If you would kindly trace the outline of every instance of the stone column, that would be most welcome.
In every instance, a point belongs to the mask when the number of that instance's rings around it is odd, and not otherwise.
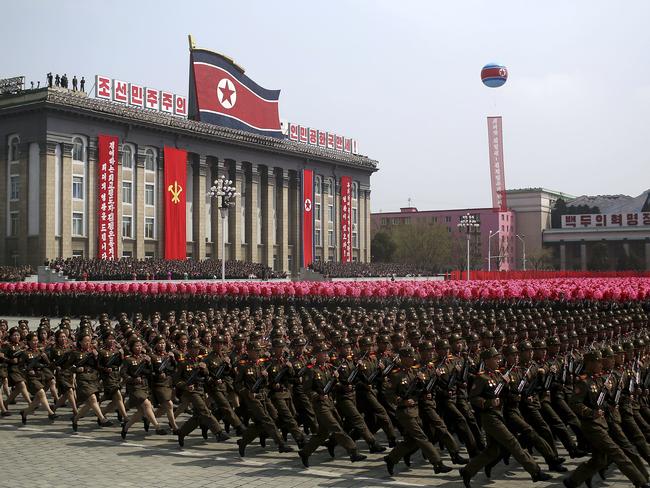
[[[62,155],[62,184],[61,207],[62,211],[61,230],[61,257],[66,258],[71,257],[72,253],[71,233],[72,221],[72,151],[73,145],[69,143],[61,143]]]
[[[224,236],[222,230],[223,224],[220,213],[220,198],[216,197],[211,199],[211,213],[212,223],[211,228],[213,248],[212,253],[213,259],[223,259],[222,252],[222,243]],[[212,183],[222,175],[227,175],[224,168],[224,162],[215,160],[211,162],[210,166],[212,170]]]
[[[302,267],[302,247],[303,245],[301,232],[302,224],[302,216],[303,202],[301,198],[302,190],[302,172],[296,170],[291,189],[292,194],[289,206],[289,210],[292,214],[292,224],[289,230],[291,234],[290,242],[293,242],[293,266],[292,273],[297,275]]]
[[[6,138],[0,142],[0,265],[9,265],[9,259],[7,255],[6,246],[7,229],[9,224],[8,219],[8,215],[7,204],[9,196],[8,194],[9,190],[7,186],[8,182],[8,147],[6,144]],[[41,206],[45,204],[43,197],[40,201]],[[40,212],[41,220],[43,217],[44,213]],[[41,171],[41,178],[43,178],[43,174]],[[43,145],[40,149],[43,150]]]
[[[365,216],[365,235],[364,235],[366,250],[366,262],[371,262],[371,216],[370,195],[371,191],[366,189],[365,196],[366,194],[365,207],[366,211]]]
[[[20,189],[19,198],[17,204],[19,220],[17,243],[18,264],[28,264],[28,246],[27,242],[28,230],[28,205],[30,188],[29,187],[29,142],[19,144],[19,156],[18,169]]]
[[[57,256],[55,220],[55,192],[58,190],[54,184],[55,180],[56,163],[55,160],[56,142],[48,142],[40,143],[41,159],[40,186],[42,189],[42,194],[39,202],[40,208],[39,214],[40,246],[40,264],[49,259],[55,259]],[[2,187],[0,183],[0,194],[2,194]]]
[[[208,172],[208,168],[205,156],[195,156],[193,175],[193,221],[194,259],[198,261],[204,259],[206,254],[205,249],[205,226],[202,225],[206,218],[205,198],[206,178]]]
[[[646,271],[650,271],[650,239],[646,239],[645,244],[645,267]]]
[[[228,221],[229,229],[230,253],[229,257],[233,260],[242,260],[241,213],[242,178],[242,166],[241,162],[235,162],[230,164],[229,178],[235,182],[236,191],[240,196],[235,198],[235,203],[229,208],[229,217]]]
[[[137,259],[144,259],[144,185],[145,181],[144,174],[144,153],[138,152],[135,156],[135,195],[133,198],[133,224],[135,227],[135,251],[132,256]],[[160,201],[162,204],[162,197]]]
[[[272,268],[274,267],[274,234],[273,215],[275,179],[273,169],[267,166],[264,170],[262,181],[262,200],[261,204],[262,216],[262,227],[263,237],[262,237],[264,253],[262,257],[262,263]]]
[[[258,198],[257,191],[260,184],[259,166],[255,163],[251,163],[250,168],[250,177],[246,177],[246,183],[248,187],[246,207],[246,226],[248,238],[248,248],[249,250],[247,260],[256,263],[260,262],[259,249],[259,244],[260,236],[258,235],[257,218],[257,210]]]
[[[560,242],[560,270],[565,272],[566,268],[566,245],[564,242]]]
[[[288,225],[289,221],[288,206],[289,198],[289,175],[288,170],[278,167],[274,171],[274,182],[277,183],[277,202],[276,213],[278,238],[277,243],[279,264],[281,271],[289,272],[288,263],[289,241]]]
[[[165,250],[165,214],[164,205],[166,189],[164,186],[164,148],[157,148],[157,155],[158,157],[157,161],[155,179],[156,177],[155,190],[157,194],[156,198],[155,217],[155,232],[154,236],[156,244],[156,257],[163,258]]]
[[[86,179],[87,177],[87,203],[86,207],[87,219],[87,240],[88,258],[93,258],[97,256],[98,235],[97,220],[98,191],[97,189],[98,165],[97,161],[98,153],[97,145],[89,145],[87,153],[88,161]],[[121,192],[120,165],[119,150],[116,153],[116,159],[117,178],[114,179],[114,185],[116,185],[117,193],[115,204],[117,210],[116,215],[115,229],[116,233],[116,257],[121,257],[122,247],[122,243],[120,239],[121,231]]]
[[[587,269],[587,256],[586,243],[584,240],[580,242],[580,259],[581,271],[586,271]]]

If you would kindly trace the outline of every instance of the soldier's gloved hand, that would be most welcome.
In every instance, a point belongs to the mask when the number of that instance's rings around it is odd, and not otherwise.
[[[335,378],[339,378],[339,373],[335,371],[333,374],[333,375]]]
[[[142,378],[139,377],[134,380],[134,383],[139,385],[143,383],[143,382]]]
[[[500,406],[501,403],[500,398],[495,398],[491,400],[491,405],[496,408]]]
[[[405,401],[406,405],[410,407],[414,406],[415,404],[414,400],[413,399],[409,399]]]
[[[165,373],[161,373],[159,376],[160,379],[164,379],[166,378],[166,374]]]
[[[189,392],[194,391],[194,385],[189,385],[187,388]]]
[[[593,413],[594,418],[599,419],[597,418],[601,418],[604,416],[604,412],[602,410],[598,409],[594,410],[594,415]]]
[[[84,368],[82,367],[78,367],[76,370],[77,373],[82,373],[84,372]]]
[[[207,368],[207,364],[203,362],[201,363],[199,363],[199,368],[206,370]]]
[[[268,372],[266,370],[262,370],[261,375],[265,377],[268,377]]]

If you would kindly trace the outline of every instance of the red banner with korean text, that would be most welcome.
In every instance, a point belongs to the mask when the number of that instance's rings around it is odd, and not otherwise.
[[[493,208],[502,211],[507,211],[503,148],[502,123],[502,118],[499,116],[487,118],[488,125],[489,157]]]
[[[302,238],[303,244],[302,248],[303,260],[303,267],[307,267],[312,264],[313,260],[313,171],[305,169],[303,172],[302,184],[303,207],[303,225]]]
[[[352,262],[352,207],[351,195],[352,179],[348,176],[341,176],[341,183],[341,259],[342,262]]]
[[[164,200],[165,222],[164,226],[165,236],[164,257],[169,260],[186,259],[186,191],[187,169],[187,151],[166,146],[164,146]]]
[[[117,136],[98,135],[98,144],[99,169],[98,178],[98,259],[113,260],[117,258],[117,192],[118,170],[117,162],[118,152],[118,140]]]

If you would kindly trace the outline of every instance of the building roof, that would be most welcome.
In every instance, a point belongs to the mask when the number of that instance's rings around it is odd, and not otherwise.
[[[506,194],[533,193],[533,192],[544,193],[550,194],[555,196],[560,197],[566,200],[571,200],[575,198],[574,196],[569,194],[553,190],[551,190],[541,187],[529,187],[531,188],[510,189],[506,190]]]
[[[180,132],[192,137],[206,138],[214,141],[246,146],[265,151],[279,152],[294,156],[322,160],[372,171],[378,171],[378,162],[366,156],[352,154],[300,143],[281,138],[276,138],[178,117],[158,112],[131,107],[90,97],[83,93],[57,88],[44,88],[32,90],[26,90],[17,94],[0,96],[0,114],[24,108],[39,108],[44,104],[48,108],[81,113],[90,116],[117,119],[132,124],[138,124],[159,130],[168,130],[176,133]]]
[[[400,209],[400,211],[376,212],[372,212],[370,216],[384,216],[388,217],[397,216],[406,216],[404,217],[412,216],[438,214],[465,212],[476,213],[495,212],[495,209],[491,207],[479,208],[466,208],[452,209],[430,210],[417,210],[417,208],[411,207],[405,207]]]

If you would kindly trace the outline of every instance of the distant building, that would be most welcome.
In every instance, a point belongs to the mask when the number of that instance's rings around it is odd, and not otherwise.
[[[462,242],[463,250],[466,243],[466,232],[458,227],[461,218],[468,213],[473,216],[479,223],[478,231],[471,236],[471,245],[475,248],[472,254],[481,256],[479,267],[474,262],[473,267],[484,269],[488,269],[488,256],[492,258],[491,269],[509,270],[517,268],[515,247],[516,233],[515,213],[510,211],[502,212],[489,208],[477,208],[427,211],[420,211],[414,207],[406,207],[397,212],[384,212],[371,214],[371,230],[372,236],[381,229],[389,229],[394,226],[409,225],[418,222],[424,222],[443,226],[455,241]]]

